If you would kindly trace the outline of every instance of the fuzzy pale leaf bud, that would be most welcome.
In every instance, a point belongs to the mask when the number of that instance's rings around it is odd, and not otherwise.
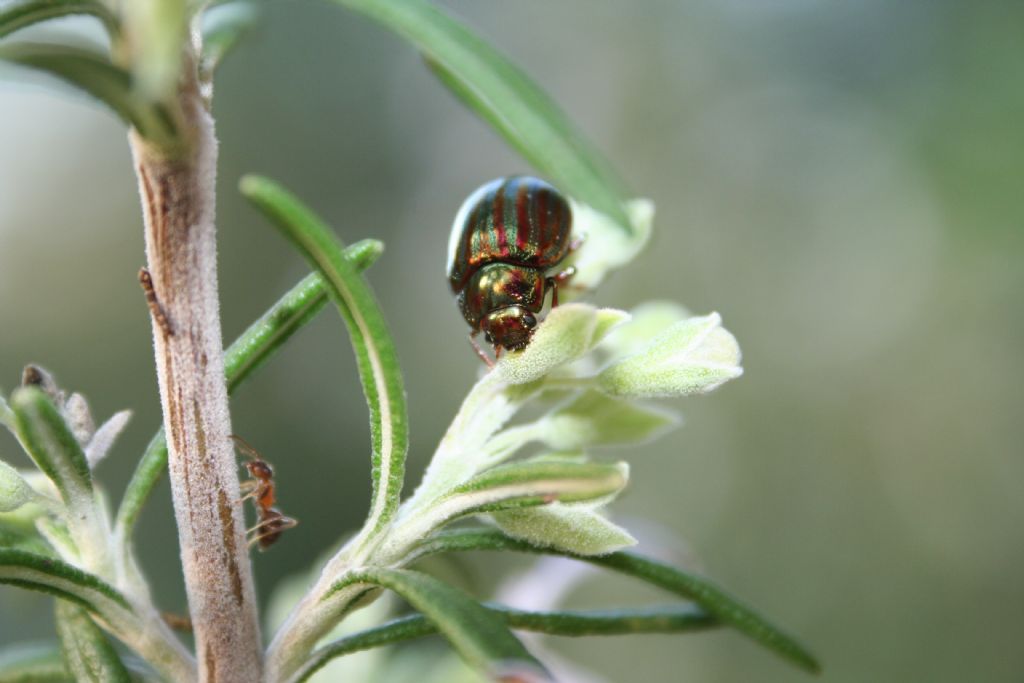
[[[501,380],[509,384],[522,384],[539,379],[556,368],[579,358],[589,351],[618,323],[629,318],[625,312],[609,309],[598,309],[590,305],[575,303],[554,308],[537,330],[529,345],[523,351],[510,353],[499,361],[494,370]]]
[[[637,353],[612,364],[597,376],[598,386],[608,394],[633,397],[669,397],[705,393],[742,374],[740,349],[733,335],[722,327],[720,314],[714,313],[707,316],[691,318],[674,324],[652,339],[648,345]]]
[[[34,498],[36,494],[18,471],[0,459],[0,513],[10,512],[17,509]]]
[[[654,203],[645,199],[634,199],[624,205],[632,231],[628,233],[610,217],[576,201],[571,202],[573,213],[573,234],[582,239],[581,245],[566,263],[575,268],[571,288],[566,288],[565,299],[571,298],[574,292],[592,290],[613,270],[620,268],[633,260],[646,243],[650,235],[654,214]]]

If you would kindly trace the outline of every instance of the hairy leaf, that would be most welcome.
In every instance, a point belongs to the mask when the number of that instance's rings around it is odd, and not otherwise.
[[[559,408],[542,420],[539,440],[551,448],[562,450],[575,450],[597,445],[632,444],[648,441],[679,422],[679,418],[674,414],[662,409],[613,398],[595,391],[587,391]]]
[[[0,513],[6,513],[16,510],[35,497],[34,491],[16,469],[0,459]]]
[[[492,675],[507,675],[514,671],[543,672],[543,668],[508,629],[500,618],[459,590],[439,580],[422,573],[409,570],[374,568],[354,572],[336,586],[335,590],[356,584],[370,584],[394,591],[433,624],[470,666]]]
[[[40,470],[46,474],[57,488],[67,504],[83,506],[92,498],[92,483],[88,462],[80,445],[58,409],[44,392],[34,387],[23,387],[16,390],[11,396],[11,406],[14,411],[18,437]]]
[[[114,442],[126,426],[132,415],[131,410],[124,410],[115,414],[96,430],[85,449],[85,455],[90,467],[95,468],[107,455]]]
[[[131,611],[127,600],[115,589],[97,577],[60,560],[16,549],[0,548],[0,582],[49,593],[77,603],[108,620],[118,622]]]
[[[623,463],[613,465],[544,460],[520,462],[492,468],[456,488],[417,514],[407,518],[400,524],[389,542],[389,549],[400,552],[446,523],[465,515],[546,505],[557,501],[572,502],[603,498],[621,491],[628,480],[628,467]]]
[[[619,322],[628,319],[627,313],[610,309],[599,309],[587,304],[574,303],[560,306],[554,309],[537,329],[529,345],[522,351],[509,353],[498,362],[493,371],[502,381],[511,384],[523,384],[535,381],[557,368],[579,358],[589,351]]]
[[[131,679],[125,666],[114,648],[101,630],[83,608],[73,603],[57,599],[55,607],[57,632],[61,642],[61,648],[65,665],[77,683],[128,683]]]
[[[110,30],[116,29],[116,20],[108,8],[102,3],[89,0],[13,0],[0,4],[0,38],[23,28],[51,19],[80,14],[96,16]]]
[[[324,278],[349,331],[371,417],[373,495],[368,523],[364,528],[373,533],[389,521],[397,509],[403,482],[405,457],[408,444],[408,427],[403,380],[393,342],[380,309],[367,283],[344,255],[341,242],[323,221],[286,190],[267,178],[248,176],[241,180],[241,192],[266,215],[302,253]]]
[[[0,59],[44,71],[79,88],[104,103],[123,119],[137,129],[142,136],[164,146],[174,144],[175,134],[172,118],[162,106],[145,101],[133,91],[132,77],[128,72],[113,64],[102,53],[88,49],[49,44],[18,43],[0,47]]]
[[[254,3],[247,0],[240,0],[211,7],[203,16],[203,45],[201,63],[201,70],[207,78],[211,77],[223,59],[241,40],[244,36],[255,24],[259,16],[258,8]]]
[[[742,374],[740,349],[733,335],[721,326],[721,318],[716,312],[706,316],[690,318],[673,324],[656,336],[643,348],[636,353],[615,362],[601,372],[597,379],[600,388],[610,394],[637,398],[669,397],[705,393]]]
[[[568,505],[555,503],[543,507],[495,512],[491,515],[495,523],[508,535],[542,547],[552,547],[564,552],[580,555],[604,555],[636,544],[637,540],[624,529],[615,524],[587,505]]]

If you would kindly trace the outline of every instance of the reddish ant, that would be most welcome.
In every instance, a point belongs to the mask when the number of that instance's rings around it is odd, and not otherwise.
[[[258,515],[258,523],[246,532],[254,535],[249,541],[249,545],[258,544],[259,550],[264,551],[276,542],[283,532],[297,524],[297,520],[286,516],[279,510],[273,506],[276,501],[276,491],[273,479],[274,473],[269,463],[262,459],[259,453],[241,437],[233,434],[229,436],[236,442],[236,448],[251,460],[245,464],[251,478],[240,485],[245,495],[241,500],[252,499]]]

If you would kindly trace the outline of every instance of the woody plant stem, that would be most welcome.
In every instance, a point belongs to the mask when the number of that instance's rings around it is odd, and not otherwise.
[[[231,426],[224,370],[216,268],[215,217],[215,187],[217,148],[213,121],[202,93],[194,59],[187,59],[177,91],[178,137],[174,146],[157,146],[133,129],[129,135],[144,213],[147,269],[140,274],[151,312],[156,364],[169,457],[169,473],[190,614],[194,630],[200,682],[257,682],[262,680],[262,655],[252,575],[246,543],[235,456],[229,438]]]

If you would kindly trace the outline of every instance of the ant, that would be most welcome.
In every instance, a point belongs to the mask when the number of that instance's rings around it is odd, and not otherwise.
[[[241,488],[245,494],[241,500],[252,499],[258,515],[258,523],[246,532],[254,535],[249,541],[249,545],[258,544],[259,550],[264,551],[274,544],[285,530],[296,526],[298,521],[285,515],[273,506],[276,501],[276,491],[273,479],[274,473],[269,463],[265,461],[255,449],[239,436],[233,434],[229,436],[236,442],[236,448],[251,460],[245,464],[251,479],[242,483]]]

